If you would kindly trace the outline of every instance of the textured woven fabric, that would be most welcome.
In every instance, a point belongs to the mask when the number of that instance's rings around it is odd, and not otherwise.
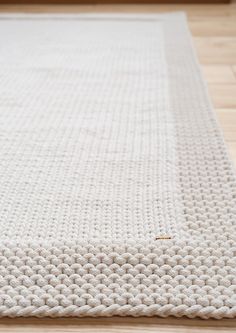
[[[167,315],[209,318],[236,317],[235,227],[236,213],[236,178],[210,104],[192,46],[184,14],[161,15],[0,15],[0,292],[0,316],[96,316],[129,315],[136,316]]]

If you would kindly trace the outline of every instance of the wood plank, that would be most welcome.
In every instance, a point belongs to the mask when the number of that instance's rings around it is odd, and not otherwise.
[[[216,112],[216,116],[221,127],[223,131],[223,133],[226,143],[230,146],[232,142],[236,142],[236,109],[216,109],[215,112]]]
[[[26,4],[44,4],[48,5],[63,4],[99,4],[118,4],[130,4],[134,3],[135,4],[140,3],[144,4],[151,3],[158,4],[169,3],[174,4],[178,3],[195,4],[197,3],[202,4],[210,3],[217,4],[221,4],[230,3],[230,0],[98,0],[45,0],[24,0],[23,3]],[[23,0],[0,0],[0,3],[7,4],[21,4]]]
[[[213,84],[209,83],[208,86],[210,94],[213,104],[215,108],[236,108],[236,97],[235,99],[236,93],[236,84]]]
[[[48,13],[52,12],[65,13],[97,12],[123,12],[132,13],[130,12],[139,13],[159,13],[163,12],[184,11],[187,15],[189,19],[200,19],[205,18],[207,21],[210,18],[217,18],[221,19],[223,18],[232,19],[236,19],[236,1],[229,5],[225,4],[214,5],[210,4],[201,5],[197,4],[162,4],[158,5],[152,4],[147,4],[143,5],[137,4],[130,5],[126,4],[118,5],[120,4],[106,5],[82,5],[84,6],[75,5],[25,5],[23,0],[21,5],[0,4],[0,12],[27,12]]]
[[[210,83],[216,84],[221,83],[221,84],[226,83],[224,84],[230,83],[228,84],[235,83],[236,85],[236,77],[231,66],[223,65],[203,65],[202,68],[203,74],[207,82]]]
[[[223,64],[234,65],[236,60],[236,36],[234,37],[194,37],[194,43],[196,47],[198,56],[201,64]]]
[[[235,166],[236,164],[236,142],[230,141],[226,141],[227,146],[228,148],[229,154]],[[236,325],[235,327],[235,332],[236,330]]]
[[[234,109],[222,109],[218,108],[220,109],[215,109],[215,110],[217,117],[221,123],[225,130],[235,130],[235,141],[236,139],[236,108]]]
[[[210,17],[207,21],[205,18],[201,18],[193,19],[195,18],[190,18],[189,25],[191,31],[194,36],[199,36],[208,37],[212,36],[221,37],[231,37],[229,36],[235,37],[236,35],[236,31],[235,18],[227,18],[227,20],[223,17]]]
[[[235,78],[236,78],[236,65],[233,65],[232,68]]]
[[[178,319],[172,318],[159,318],[155,317],[151,318],[142,317],[138,318],[125,317],[127,318],[112,317],[114,318],[86,318],[82,319],[66,318],[51,319],[47,318],[38,319],[34,318],[4,319],[0,319],[0,331],[5,333],[9,332],[34,333],[47,333],[52,332],[71,333],[75,332],[80,333],[135,333],[193,333],[214,333],[218,331],[226,333],[235,333],[235,320],[231,319],[218,321],[214,320],[208,320],[188,319],[182,318]]]

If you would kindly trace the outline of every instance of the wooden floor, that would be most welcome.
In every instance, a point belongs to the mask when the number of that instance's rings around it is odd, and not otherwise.
[[[211,98],[221,125],[232,157],[236,163],[236,1],[229,5],[135,5],[75,6],[14,6],[4,5],[0,6],[0,12],[89,12],[159,12],[184,10],[188,14],[189,25],[192,33],[203,72],[207,81]],[[161,333],[165,332],[172,333],[185,333],[236,332],[236,320],[203,320],[179,319],[169,318],[165,319],[157,318],[116,318],[80,319],[74,319],[70,318],[66,319],[0,319],[0,332],[33,332],[56,332],[63,333],[74,332],[129,333],[138,332],[143,333],[150,332]]]

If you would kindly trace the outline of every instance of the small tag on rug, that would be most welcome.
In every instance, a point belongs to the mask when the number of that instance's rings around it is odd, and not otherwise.
[[[171,236],[164,234],[162,235],[156,236],[156,240],[167,240],[171,239]]]

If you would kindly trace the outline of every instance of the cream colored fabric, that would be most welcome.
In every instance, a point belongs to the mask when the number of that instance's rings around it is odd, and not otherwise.
[[[236,178],[211,107],[192,46],[184,14],[158,15],[0,15],[0,24],[0,253],[0,316],[96,316],[129,315],[136,316],[167,315],[209,318],[236,317],[235,231],[236,209]]]

